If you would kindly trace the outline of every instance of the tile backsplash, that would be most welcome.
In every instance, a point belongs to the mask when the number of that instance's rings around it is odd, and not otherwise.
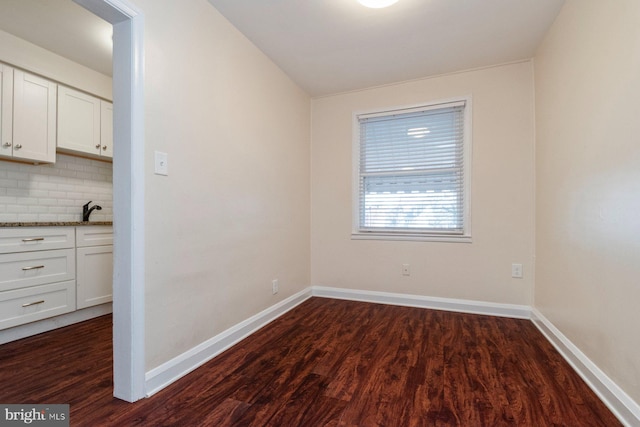
[[[112,184],[112,164],[104,162],[65,155],[57,154],[56,164],[33,165],[9,162],[0,160],[0,222],[39,222],[62,221],[82,221],[82,206],[89,201],[102,206],[102,211],[94,210],[91,215],[91,221],[113,221]]]

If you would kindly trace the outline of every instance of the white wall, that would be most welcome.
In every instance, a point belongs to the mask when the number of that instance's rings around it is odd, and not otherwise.
[[[533,288],[533,269],[534,199],[533,172],[534,108],[532,63],[527,61],[513,64],[431,78],[321,98],[313,99],[312,177],[312,284],[317,285],[515,304],[530,305]],[[471,219],[473,243],[413,242],[351,240],[352,218],[352,115],[354,111],[430,102],[465,95],[473,95],[473,142]],[[511,262],[524,263],[524,279],[511,279]],[[405,263],[410,263],[411,277],[402,277],[400,266]]]
[[[310,98],[205,0],[135,0],[135,4],[145,15],[145,82],[146,198],[145,203],[146,303],[146,370],[154,368],[285,298],[309,286],[309,215]],[[153,154],[155,150],[167,152],[169,176],[153,175]],[[273,297],[270,282],[274,277],[280,280],[280,292]]]
[[[636,0],[618,0],[611,2],[596,0],[568,0],[535,56],[537,154],[536,271],[535,307],[634,399],[640,402],[640,342],[638,331],[640,312],[637,307],[640,296],[640,119],[640,3]]]

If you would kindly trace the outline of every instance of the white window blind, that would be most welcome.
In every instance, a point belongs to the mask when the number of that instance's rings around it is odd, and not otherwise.
[[[440,235],[464,235],[466,218],[465,135],[465,101],[378,113],[358,115],[359,135],[358,202],[358,232],[421,233]]]

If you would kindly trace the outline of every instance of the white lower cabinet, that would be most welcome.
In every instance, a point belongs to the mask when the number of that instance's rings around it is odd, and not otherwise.
[[[113,231],[111,226],[84,226],[76,228],[77,290],[77,308],[79,309],[110,302],[112,301],[113,264]]]
[[[17,289],[9,291],[0,292],[0,330],[43,319],[67,313],[75,310],[76,297],[75,280]]]
[[[70,312],[76,310],[76,298],[75,279],[76,275],[75,252],[75,234],[68,229],[62,228],[14,228],[0,229],[0,330]]]
[[[75,248],[75,232],[74,227],[16,227],[14,228],[0,228],[0,254],[24,252],[32,252],[56,249]]]
[[[77,257],[77,308],[80,309],[113,301],[112,300],[112,280],[113,258],[113,245],[107,246],[81,247],[76,249]]]
[[[111,226],[80,226],[78,227],[58,227],[0,228],[0,330],[102,304],[112,302],[113,258],[113,232]]]
[[[0,257],[0,292],[15,289],[75,279],[75,256],[73,248],[56,250],[14,253],[5,254]]]

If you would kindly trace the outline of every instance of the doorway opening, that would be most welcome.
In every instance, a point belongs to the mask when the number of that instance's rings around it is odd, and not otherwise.
[[[113,327],[114,397],[131,402],[145,398],[144,324],[144,124],[144,94],[143,90],[144,56],[144,21],[142,13],[125,0],[72,0],[113,25],[113,72],[114,136],[113,178],[114,232]]]

